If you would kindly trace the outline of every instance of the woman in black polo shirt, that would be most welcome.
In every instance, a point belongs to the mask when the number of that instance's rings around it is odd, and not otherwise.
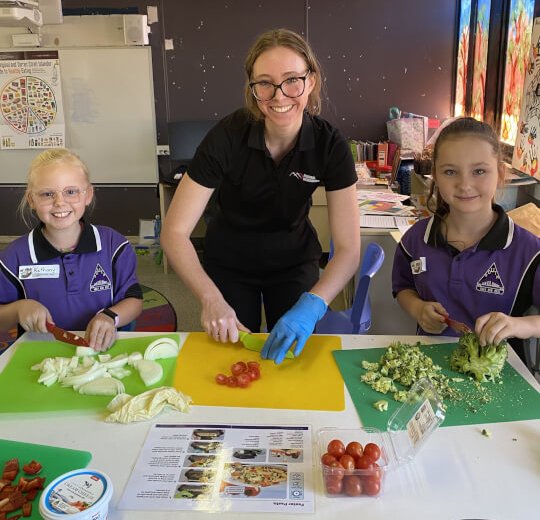
[[[246,80],[246,106],[221,120],[206,136],[178,187],[164,223],[162,242],[168,261],[202,303],[202,327],[216,340],[237,342],[239,330],[259,331],[261,322],[261,300],[270,333],[261,356],[280,363],[291,346],[296,342],[294,353],[298,355],[331,301],[357,270],[360,253],[359,224],[355,185],[357,179],[353,159],[346,141],[337,130],[317,115],[320,111],[321,68],[309,46],[297,33],[280,28],[262,34],[251,48],[245,62]],[[329,219],[335,253],[319,281],[319,262],[321,247],[308,217],[312,193],[320,184],[326,188]],[[205,242],[204,270],[199,262],[189,237],[215,190],[216,211],[209,222]]]

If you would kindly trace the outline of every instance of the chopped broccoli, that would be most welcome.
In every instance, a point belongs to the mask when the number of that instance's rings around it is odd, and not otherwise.
[[[490,436],[491,438],[491,432],[487,429],[482,429],[481,434],[482,432],[482,435],[489,438]]]
[[[369,371],[367,372],[361,376],[361,380],[369,384],[373,383],[378,380],[381,376],[379,373],[373,371]]]
[[[388,377],[380,377],[378,380],[372,383],[372,388],[377,391],[385,394],[390,391],[395,392],[397,390],[392,379]]]
[[[365,360],[363,360],[362,363],[362,367],[367,370],[371,371],[375,371],[379,369],[379,363],[373,362],[369,362]]]
[[[450,359],[450,367],[459,372],[474,377],[478,382],[493,381],[499,377],[504,365],[507,355],[507,345],[505,341],[498,345],[490,344],[484,346],[480,346],[476,333],[466,333],[459,340],[458,346],[452,353]]]
[[[399,402],[405,402],[407,398],[408,394],[408,391],[404,390],[399,390],[393,394],[394,400],[398,401]]]
[[[408,391],[404,390],[398,390],[396,383],[400,384],[408,389],[417,381],[423,377],[428,378],[442,397],[457,398],[456,391],[450,386],[448,378],[442,374],[441,367],[435,364],[432,359],[420,350],[420,343],[412,345],[394,341],[386,350],[377,363],[362,362],[362,367],[369,371],[361,375],[361,380],[371,386],[374,390],[385,394],[391,391],[395,400],[402,402],[406,400]]]
[[[379,400],[373,403],[373,407],[379,411],[387,411],[388,409],[388,401],[384,400]]]

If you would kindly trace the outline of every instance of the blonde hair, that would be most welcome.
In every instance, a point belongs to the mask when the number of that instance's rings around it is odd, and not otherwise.
[[[33,160],[29,168],[27,179],[27,186],[24,194],[19,204],[18,211],[23,221],[28,227],[32,227],[28,220],[35,220],[35,216],[30,206],[29,201],[39,171],[54,164],[64,164],[82,169],[88,183],[91,184],[89,171],[85,163],[75,153],[63,148],[56,148],[54,149],[48,149],[38,154]],[[92,210],[94,206],[94,197],[88,209]]]
[[[321,66],[310,46],[299,34],[287,29],[282,28],[268,31],[260,35],[250,49],[244,63],[244,68],[246,73],[245,98],[246,107],[255,119],[261,119],[264,117],[258,106],[257,101],[253,95],[249,84],[252,79],[253,67],[255,62],[262,53],[276,47],[285,47],[290,49],[302,57],[305,61],[308,69],[315,79],[315,84],[309,96],[307,106],[307,111],[312,115],[318,115],[321,111],[321,90],[322,86],[321,77]]]

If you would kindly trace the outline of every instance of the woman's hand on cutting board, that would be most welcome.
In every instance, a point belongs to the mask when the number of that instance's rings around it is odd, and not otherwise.
[[[251,332],[239,321],[233,308],[227,303],[223,297],[212,298],[202,302],[202,306],[201,323],[207,334],[215,340],[224,343],[231,342],[236,343],[239,339],[238,331],[242,330],[246,332]]]
[[[262,359],[273,359],[276,364],[280,364],[288,351],[296,341],[294,352],[295,357],[301,353],[307,340],[312,333],[318,320],[322,318],[326,312],[328,306],[322,298],[315,294],[306,292],[302,294],[296,304],[280,318],[272,330],[261,352]]]

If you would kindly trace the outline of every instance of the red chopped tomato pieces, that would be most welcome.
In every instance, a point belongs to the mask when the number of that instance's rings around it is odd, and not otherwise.
[[[232,388],[236,387],[245,388],[249,387],[252,381],[260,379],[261,375],[259,362],[254,361],[239,361],[231,365],[231,375],[226,375],[219,372],[215,377],[216,384],[225,385]]]
[[[26,463],[23,467],[23,471],[28,475],[33,475],[37,474],[41,471],[42,467],[42,465],[38,462],[34,460],[33,460],[27,464]]]

